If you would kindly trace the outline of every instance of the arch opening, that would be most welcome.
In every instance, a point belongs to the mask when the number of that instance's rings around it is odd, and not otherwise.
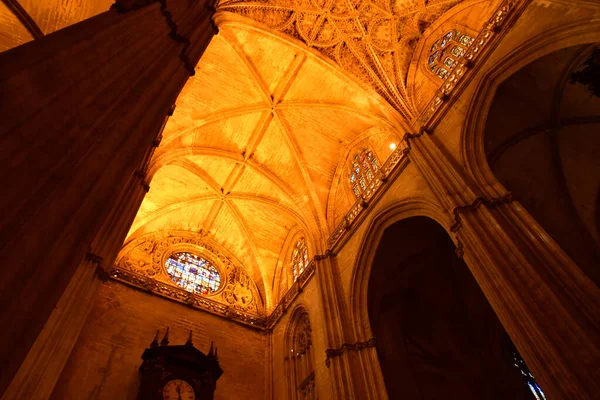
[[[600,228],[597,216],[598,210],[597,194],[600,190],[600,139],[597,133],[600,126],[600,98],[596,96],[585,78],[591,69],[600,70],[598,45],[583,44],[557,50],[534,61],[520,69],[499,85],[491,104],[485,126],[484,139],[486,161],[495,177],[531,215],[569,256],[596,284],[600,286]]]
[[[514,353],[506,332],[462,259],[456,256],[454,245],[443,227],[428,217],[411,217],[392,224],[384,232],[376,251],[370,275],[367,296],[369,320],[373,335],[377,341],[377,352],[388,398],[438,399],[443,398],[470,399],[535,399],[534,394],[527,386],[514,364]]]

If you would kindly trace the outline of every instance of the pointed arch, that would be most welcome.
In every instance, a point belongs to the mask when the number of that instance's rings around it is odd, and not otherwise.
[[[301,261],[305,261],[303,269],[307,266],[310,259],[315,253],[314,247],[305,229],[301,225],[297,225],[291,228],[282,247],[273,279],[273,285],[272,287],[274,303],[278,301],[294,283],[297,276],[294,276],[293,261],[294,263],[294,253],[299,242],[302,241],[304,250],[306,255]]]
[[[436,202],[425,198],[412,198],[392,204],[384,209],[372,220],[363,237],[350,285],[352,295],[350,301],[350,309],[354,311],[350,316],[350,324],[355,341],[364,341],[373,337],[373,334],[368,313],[368,289],[370,276],[377,249],[386,228],[399,221],[410,217],[421,216],[429,217],[438,223],[449,233],[452,223],[450,217],[445,213]],[[364,354],[365,359],[362,363],[364,383],[368,391],[373,394],[374,399],[387,399],[387,391],[375,349]]]
[[[285,369],[288,387],[288,398],[291,400],[313,400],[317,398],[315,384],[314,351],[312,344],[312,328],[308,311],[303,305],[299,304],[293,311],[286,329],[283,352],[285,363]]]

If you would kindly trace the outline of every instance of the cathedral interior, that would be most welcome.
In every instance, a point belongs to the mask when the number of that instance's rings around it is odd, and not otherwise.
[[[4,0],[0,2],[0,182],[0,250],[4,261],[0,270],[0,395],[2,399],[147,400],[241,399],[592,400],[600,397],[600,2],[591,0]]]

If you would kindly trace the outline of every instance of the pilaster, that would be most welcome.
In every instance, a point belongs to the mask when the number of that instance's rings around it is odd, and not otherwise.
[[[317,263],[316,273],[323,309],[326,338],[330,348],[334,348],[344,343],[345,333],[347,329],[345,322],[348,318],[344,318],[344,307],[340,302],[342,297],[338,285],[338,279],[339,275],[334,258],[328,252],[326,255],[314,258]],[[332,382],[332,387],[334,398],[353,399],[358,398],[354,386],[355,381],[352,376],[352,369],[347,356],[345,355],[328,360],[328,365]]]

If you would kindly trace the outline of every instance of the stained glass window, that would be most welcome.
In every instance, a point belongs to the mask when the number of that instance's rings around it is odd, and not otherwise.
[[[296,243],[292,253],[291,260],[292,270],[295,282],[308,265],[309,261],[308,256],[308,252],[305,241],[304,237],[301,237]]]
[[[171,255],[166,261],[165,266],[168,274],[175,283],[182,288],[190,292],[202,295],[208,295],[218,290],[220,285],[220,276],[216,268],[210,262],[203,258],[188,252],[180,252]]]
[[[513,355],[513,364],[519,371],[524,382],[533,395],[536,400],[547,400],[545,395],[540,386],[531,372],[518,352],[514,348]]]
[[[349,179],[353,192],[356,198],[359,198],[361,194],[367,187],[369,183],[375,179],[375,175],[379,168],[377,159],[371,150],[367,149],[363,149],[355,155],[352,161],[351,171]]]
[[[451,51],[451,54],[456,57],[459,58],[463,56],[465,52],[465,51],[462,47],[458,46],[454,46]]]
[[[446,33],[443,37],[439,39],[432,45],[428,59],[428,66],[430,71],[441,79],[445,79],[449,75],[450,71],[456,67],[458,59],[464,56],[467,48],[474,42],[474,38],[468,35],[455,30],[453,30]]]

